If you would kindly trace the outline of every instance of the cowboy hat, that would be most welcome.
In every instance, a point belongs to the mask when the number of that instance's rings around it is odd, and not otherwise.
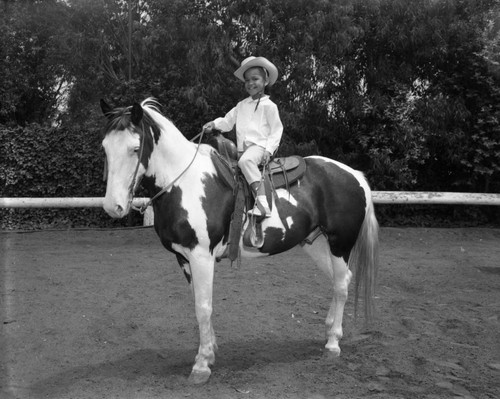
[[[269,81],[269,86],[273,85],[276,81],[278,77],[278,71],[275,65],[268,60],[264,57],[258,57],[250,56],[242,61],[240,67],[233,73],[237,78],[245,83],[244,73],[249,69],[253,67],[261,67],[265,69],[268,73]]]

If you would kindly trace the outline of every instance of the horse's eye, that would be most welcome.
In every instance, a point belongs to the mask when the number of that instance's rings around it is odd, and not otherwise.
[[[133,151],[135,152],[133,153],[139,153],[140,148],[139,147],[135,147]]]

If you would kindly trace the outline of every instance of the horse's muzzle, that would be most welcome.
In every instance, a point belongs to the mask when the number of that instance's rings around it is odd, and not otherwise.
[[[106,197],[104,200],[103,207],[106,213],[113,218],[118,218],[116,219],[122,218],[128,214],[130,210],[130,204],[126,203],[125,204],[121,204],[111,200],[108,200]]]

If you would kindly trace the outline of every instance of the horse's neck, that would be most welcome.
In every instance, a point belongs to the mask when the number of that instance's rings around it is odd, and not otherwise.
[[[151,156],[146,176],[154,176],[158,186],[163,187],[173,182],[187,167],[195,155],[196,151],[196,146],[189,142],[175,126],[169,121],[162,117],[161,124],[162,127],[160,136],[157,143],[155,143]]]

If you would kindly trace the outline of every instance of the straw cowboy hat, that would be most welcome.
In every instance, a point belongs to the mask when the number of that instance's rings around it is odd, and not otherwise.
[[[233,74],[241,81],[245,82],[244,73],[249,69],[253,67],[261,67],[265,69],[268,73],[269,81],[269,86],[272,86],[276,81],[278,77],[278,71],[275,65],[268,60],[264,57],[258,57],[250,56],[242,61],[240,67]]]

